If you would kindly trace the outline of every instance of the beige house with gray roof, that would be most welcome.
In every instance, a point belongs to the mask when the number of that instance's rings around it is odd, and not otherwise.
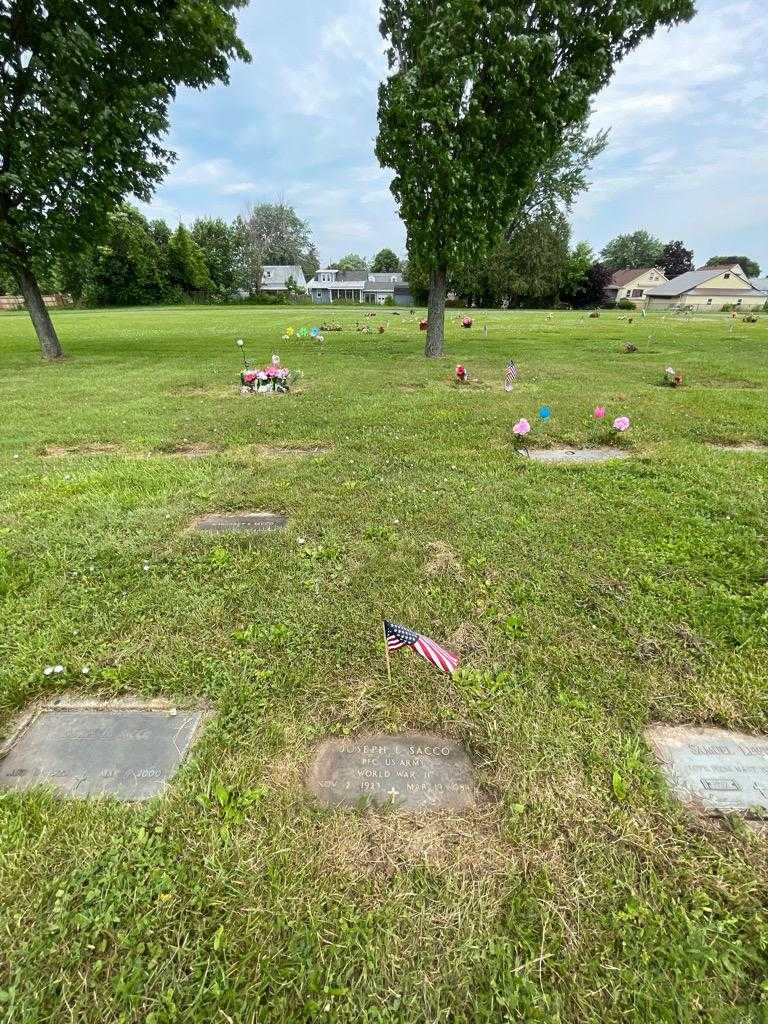
[[[749,309],[761,308],[768,300],[768,293],[759,289],[749,281],[740,265],[734,264],[726,266],[706,267],[680,275],[648,292],[647,306],[649,310],[682,306],[704,311],[721,310],[725,305]]]

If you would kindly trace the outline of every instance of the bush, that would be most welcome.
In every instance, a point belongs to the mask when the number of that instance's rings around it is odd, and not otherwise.
[[[616,304],[616,308],[623,310],[634,310],[637,308],[637,304],[630,300],[625,298],[621,298]]]

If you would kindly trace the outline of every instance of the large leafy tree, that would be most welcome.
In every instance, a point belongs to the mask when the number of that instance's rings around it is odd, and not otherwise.
[[[202,251],[214,293],[219,298],[227,298],[239,290],[250,291],[254,285],[253,262],[250,239],[243,220],[239,217],[231,224],[220,218],[206,218],[195,220],[190,231],[191,237]]]
[[[686,248],[682,241],[669,241],[664,247],[658,265],[662,268],[669,279],[673,278],[694,269],[693,258],[693,251]]]
[[[170,284],[185,294],[208,293],[213,290],[213,283],[210,276],[203,251],[192,237],[189,231],[183,224],[179,224],[168,244],[168,273]]]
[[[165,249],[157,221],[153,225],[161,237],[159,242],[142,214],[125,203],[108,215],[107,230],[98,244],[64,266],[65,282],[69,291],[77,298],[96,305],[143,305],[157,303],[163,300],[168,286]]]
[[[372,273],[395,273],[401,271],[401,262],[398,256],[389,248],[383,248],[374,257],[370,268]]]
[[[724,265],[730,265],[738,263],[742,268],[748,278],[756,278],[760,277],[760,266],[756,261],[749,257],[745,256],[730,255],[728,256],[714,256],[709,259],[705,266],[708,267]]]
[[[245,0],[182,0],[176,3],[136,0],[128,6],[104,0],[5,0],[0,5],[0,261],[18,280],[46,358],[59,356],[61,348],[41,297],[37,276],[58,257],[65,261],[103,231],[106,217],[128,193],[147,200],[175,156],[159,142],[168,127],[167,110],[179,83],[198,88],[227,79],[230,59],[249,57],[236,32],[235,11]]]
[[[262,269],[264,265],[300,265],[307,277],[307,272],[317,261],[317,256],[308,222],[300,218],[293,207],[283,202],[271,203],[262,203],[251,207],[244,221],[253,250],[253,260],[256,272],[256,280],[260,287]]]
[[[357,271],[363,273],[367,273],[368,269],[367,261],[363,257],[356,253],[348,253],[330,266],[334,269],[345,271]]]
[[[499,225],[510,224],[533,192],[538,176],[562,146],[568,132],[583,122],[589,111],[590,97],[610,80],[615,64],[660,24],[669,24],[693,16],[692,0],[486,0],[382,0],[380,29],[388,44],[390,74],[379,90],[379,132],[376,151],[381,164],[395,171],[391,187],[407,229],[409,256],[430,269],[430,293],[426,355],[442,353],[446,288],[449,271],[495,243]]]
[[[602,261],[612,270],[644,268],[657,266],[661,264],[662,256],[664,249],[664,243],[646,230],[639,230],[631,233],[619,235],[606,244],[601,253]]]

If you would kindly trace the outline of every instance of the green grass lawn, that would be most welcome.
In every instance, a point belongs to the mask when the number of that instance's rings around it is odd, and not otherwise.
[[[712,723],[758,731],[768,725],[768,455],[719,451],[707,442],[768,441],[768,318],[753,326],[720,315],[626,321],[613,314],[479,313],[470,332],[449,321],[446,358],[426,362],[416,317],[384,315],[386,334],[357,335],[355,309],[167,308],[56,313],[67,361],[41,365],[29,320],[21,313],[0,316],[0,736],[25,705],[54,694],[170,699],[176,706],[208,706],[212,718],[166,797],[144,806],[61,801],[44,792],[0,795],[0,1023],[5,1024],[260,1024],[329,1021],[351,1024],[448,1024],[509,1021],[764,1024],[768,1019],[767,837],[738,820],[698,820],[670,799],[641,735],[649,721]],[[315,744],[328,736],[407,729],[441,731],[467,746],[482,796],[475,812],[411,817],[388,812],[318,810],[303,796],[302,779]],[[511,425],[522,415],[535,422],[541,403],[553,410],[545,429],[536,424],[532,444],[595,444],[607,438],[590,415],[596,403],[630,417],[630,459],[585,468],[533,464],[511,451]],[[461,653],[462,670],[451,680],[405,650],[394,655],[391,687],[382,655],[381,620],[385,615],[427,633]],[[305,376],[291,396],[242,398],[237,392],[238,336],[265,363],[274,351]],[[187,526],[201,512],[266,508],[289,515],[287,531],[248,538],[197,536]],[[282,332],[328,315],[350,328],[326,337],[324,353]],[[521,377],[511,396],[502,390],[504,363],[514,357]],[[174,445],[213,445],[197,459],[167,455]],[[669,364],[686,376],[678,391],[659,386]],[[463,390],[451,383],[459,360],[474,378]],[[60,449],[115,445],[99,455]]]

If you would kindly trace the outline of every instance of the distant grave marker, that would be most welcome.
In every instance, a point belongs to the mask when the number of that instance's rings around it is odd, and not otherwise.
[[[585,463],[594,463],[617,459],[628,458],[630,453],[623,449],[608,447],[598,447],[596,448],[571,448],[529,449],[527,454],[532,461],[562,464]]]
[[[462,747],[453,740],[431,734],[407,733],[398,735],[373,734],[353,739],[327,740],[318,748],[306,783],[310,791],[324,806],[357,807],[365,803],[379,806],[389,804],[398,809],[410,811],[427,811],[440,809],[463,810],[475,805],[475,793],[470,761]]]
[[[702,813],[727,812],[747,813],[756,809],[768,813],[768,736],[758,736],[712,727],[654,725],[646,730],[646,739],[661,765],[662,772],[675,795],[685,804]]]
[[[198,518],[193,525],[196,531],[218,533],[235,531],[258,532],[267,532],[284,528],[287,523],[287,517],[283,515],[262,511],[256,512],[210,514]]]
[[[6,754],[0,760],[0,789],[25,790],[37,785],[51,785],[59,795],[68,797],[111,796],[123,801],[143,801],[159,795],[164,791],[192,743],[202,719],[202,713],[108,708],[98,709],[69,708],[65,709],[45,709],[35,714],[12,742]]]
[[[768,446],[757,442],[747,442],[745,443],[738,443],[732,444],[716,443],[710,444],[710,447],[718,450],[739,453],[748,453],[763,454],[768,453]]]

